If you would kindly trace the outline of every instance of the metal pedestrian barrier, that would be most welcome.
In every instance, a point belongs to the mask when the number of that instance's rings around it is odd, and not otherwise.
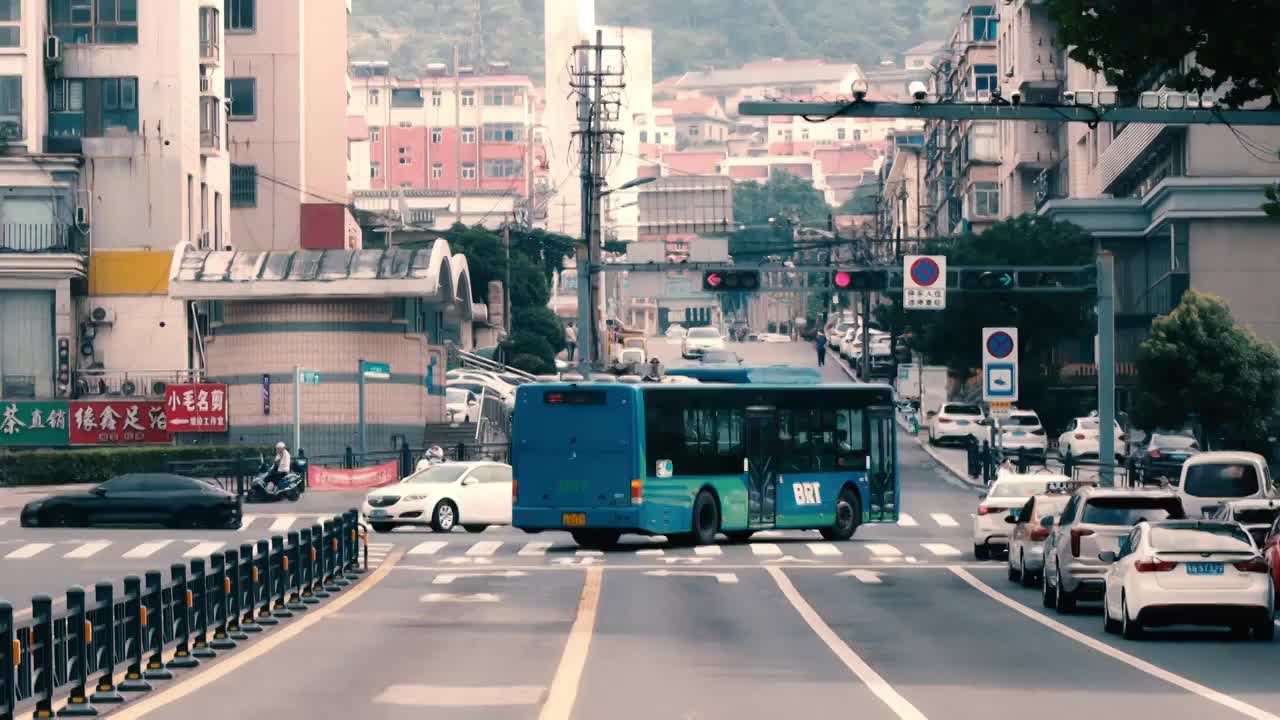
[[[153,683],[174,679],[174,671],[194,668],[270,626],[297,615],[347,587],[368,569],[359,565],[361,534],[357,510],[350,510],[319,525],[220,553],[169,567],[168,578],[159,570],[124,577],[121,595],[111,581],[95,584],[91,600],[85,588],[75,587],[66,590],[66,609],[55,613],[53,597],[39,594],[31,599],[31,620],[18,624],[13,604],[0,599],[0,720],[13,720],[21,709],[37,718],[55,717],[54,704],[66,700],[57,717],[96,716],[100,706],[114,705],[155,689]]]

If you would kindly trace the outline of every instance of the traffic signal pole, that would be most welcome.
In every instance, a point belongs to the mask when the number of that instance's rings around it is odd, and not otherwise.
[[[1097,277],[1098,359],[1099,467],[1099,484],[1106,486],[1115,485],[1114,465],[1115,451],[1115,355],[1114,288],[1114,257],[1110,251],[1102,250],[1097,255],[1098,272]]]

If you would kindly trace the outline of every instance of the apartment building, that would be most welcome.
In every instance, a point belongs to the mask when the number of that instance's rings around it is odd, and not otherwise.
[[[723,144],[729,136],[731,129],[730,120],[720,104],[710,97],[702,96],[695,96],[684,99],[658,102],[656,107],[669,111],[674,123],[677,147],[685,147]]]
[[[899,239],[915,239],[922,236],[924,228],[923,195],[924,191],[923,134],[906,132],[892,138],[890,151],[881,167],[880,193],[881,201],[879,205],[880,223],[887,237]]]
[[[12,0],[0,4],[0,207],[0,381],[0,397],[43,399],[104,392],[146,395],[154,386],[138,377],[176,380],[193,365],[188,337],[191,318],[187,304],[168,298],[168,276],[175,246],[227,240],[229,172],[223,139],[223,0],[143,0],[119,4],[81,0]]]
[[[346,53],[350,0],[223,0],[226,4],[226,35],[225,92],[229,106],[230,199],[232,232],[237,248],[246,250],[275,250],[353,248],[359,233],[346,207],[347,193]]]

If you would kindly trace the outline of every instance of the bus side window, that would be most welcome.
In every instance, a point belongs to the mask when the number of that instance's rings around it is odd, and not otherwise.
[[[859,409],[841,409],[836,411],[835,425],[836,455],[836,467],[841,470],[865,470],[867,466],[862,413]]]
[[[809,411],[801,410],[778,409],[779,434],[781,442],[781,467],[783,472],[802,473],[812,471],[812,449],[809,438],[811,425],[808,420]]]

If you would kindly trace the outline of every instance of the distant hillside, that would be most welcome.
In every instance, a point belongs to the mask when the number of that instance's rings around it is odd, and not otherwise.
[[[941,39],[957,20],[965,0],[597,0],[597,15],[601,23],[645,26],[654,28],[654,79],[712,66],[726,68],[764,57],[820,58],[853,61],[869,65],[928,39]],[[352,59],[390,59],[398,73],[413,73],[431,62],[448,61],[455,43],[461,47],[464,63],[479,64],[486,60],[507,60],[515,71],[540,77],[543,69],[542,14],[544,0],[355,0],[350,42]]]

